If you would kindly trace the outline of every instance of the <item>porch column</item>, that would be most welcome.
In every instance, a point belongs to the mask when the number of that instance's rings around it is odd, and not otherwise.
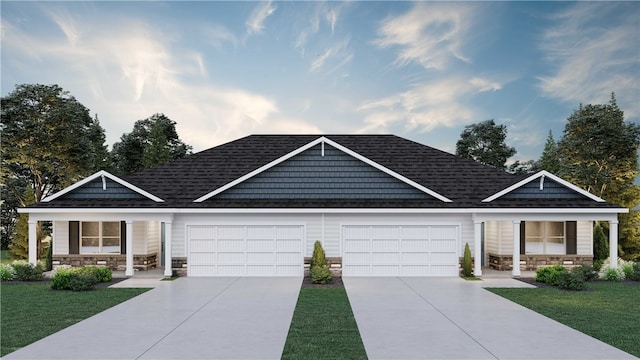
[[[172,222],[165,222],[165,262],[164,260],[165,265],[164,276],[168,277],[172,276]]]
[[[474,276],[482,276],[482,272],[481,268],[482,262],[481,242],[482,236],[482,222],[474,221],[474,270],[473,272]]]
[[[618,219],[609,220],[610,228],[609,250],[610,254],[610,268],[617,268],[618,266],[617,262],[618,254]]]
[[[37,250],[37,221],[33,220],[28,220],[28,259],[30,264],[36,264],[38,255]]]
[[[521,275],[520,268],[520,225],[521,221],[513,221],[513,252],[512,261],[513,265],[512,274],[514,277],[518,277]]]
[[[130,220],[126,220],[126,265],[125,276],[133,276],[134,272],[133,261],[134,263],[133,248],[133,222]]]

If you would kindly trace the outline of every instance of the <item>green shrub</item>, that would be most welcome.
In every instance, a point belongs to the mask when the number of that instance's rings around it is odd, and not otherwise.
[[[592,266],[588,265],[583,265],[575,267],[572,271],[573,272],[577,272],[581,273],[584,280],[585,281],[593,281],[598,279],[598,272]]]
[[[604,262],[604,260],[598,259],[596,260],[594,260],[593,265],[594,271],[599,272],[601,269]]]
[[[15,272],[14,268],[10,265],[6,264],[0,264],[0,280],[3,281],[10,281],[14,279],[15,277]]]
[[[95,272],[89,271],[73,271],[69,281],[69,289],[73,291],[85,291],[94,289],[96,284],[99,283]]]
[[[41,263],[35,265],[22,261],[17,261],[11,264],[15,271],[15,279],[21,281],[39,281],[44,279],[44,271],[43,267]]]
[[[314,244],[314,248],[312,256],[310,263],[310,267],[313,268],[315,266],[325,266],[328,264],[327,263],[324,250],[320,241],[316,241]]]
[[[640,262],[635,262],[633,265],[633,270],[628,278],[629,280],[640,281]]]
[[[570,290],[578,291],[584,289],[585,285],[584,273],[578,266],[569,272],[560,272],[558,276],[558,286],[563,289]]]
[[[624,273],[621,269],[617,268],[616,269],[612,268],[607,268],[604,273],[604,277],[603,278],[608,281],[620,281],[624,280]]]
[[[536,270],[536,276],[535,280],[539,282],[543,282],[553,286],[559,286],[559,275],[564,272],[569,272],[564,266],[560,265],[552,265],[554,266],[543,267]]]
[[[332,281],[332,275],[331,271],[327,265],[322,265],[318,266],[313,266],[310,271],[312,283],[317,284],[326,284]]]
[[[472,275],[472,269],[473,265],[471,255],[470,248],[468,243],[465,244],[463,259],[462,264],[462,275],[465,277],[471,277]]]
[[[596,223],[593,229],[593,246],[594,260],[606,260],[609,256],[609,251],[608,240],[605,234],[601,225]]]
[[[108,282],[112,280],[112,273],[110,269],[105,267],[89,266],[83,266],[85,267],[78,268],[78,271],[89,273],[96,277],[97,281],[100,282]]]
[[[45,261],[45,267],[46,271],[51,271],[53,268],[52,262],[52,258],[53,254],[52,253],[53,245],[53,241],[50,241],[47,249],[47,253]]]
[[[51,288],[55,290],[70,290],[70,282],[74,271],[71,269],[59,268],[51,278],[52,282]]]
[[[625,279],[629,279],[631,276],[633,272],[633,263],[631,262],[625,262],[621,264],[620,263],[620,268],[622,271],[624,275]]]
[[[66,269],[58,269],[52,279],[52,289],[59,290],[86,291],[94,289],[96,284],[100,282],[107,282],[112,280],[112,273],[109,268],[105,268],[93,266],[85,266],[85,267]]]

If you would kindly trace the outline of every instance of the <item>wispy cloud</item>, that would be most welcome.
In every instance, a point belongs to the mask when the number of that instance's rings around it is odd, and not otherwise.
[[[538,77],[540,89],[547,96],[576,104],[580,103],[607,102],[611,91],[615,91],[620,105],[628,116],[640,116],[640,84],[637,77],[640,72],[640,46],[638,39],[640,20],[637,16],[637,11],[625,11],[624,7],[635,7],[637,3],[579,2],[568,7],[565,11],[555,14],[550,18],[554,25],[544,31],[540,46],[552,68],[552,75]],[[594,21],[608,19],[607,26],[603,26],[601,21]]]
[[[412,9],[403,15],[386,19],[378,29],[378,37],[373,43],[382,48],[396,47],[399,49],[396,61],[398,65],[405,65],[411,62],[415,62],[427,69],[443,70],[449,62],[456,59],[465,62],[470,62],[469,58],[464,55],[461,49],[468,29],[473,21],[473,9],[468,5],[457,3],[434,3],[418,2]]]
[[[329,61],[334,65],[329,72],[334,72],[351,61],[353,58],[353,54],[349,47],[350,39],[347,38],[337,43],[336,43],[327,49],[320,55],[313,60],[310,67],[310,72],[316,72],[323,68]]]
[[[250,35],[262,33],[264,29],[264,23],[266,19],[276,11],[276,7],[272,4],[271,0],[267,2],[261,2],[256,6],[247,20],[246,23],[247,34]]]
[[[299,32],[294,44],[294,48],[298,50],[303,56],[305,53],[305,47],[312,37],[318,33],[321,28],[321,24],[326,23],[332,36],[334,33],[344,5],[342,4],[330,7],[325,2],[319,2],[314,4],[314,8],[308,20],[308,25],[306,26]],[[329,3],[332,5],[335,3]]]

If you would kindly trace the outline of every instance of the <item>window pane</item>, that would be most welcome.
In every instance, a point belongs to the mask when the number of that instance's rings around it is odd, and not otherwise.
[[[82,240],[81,253],[84,254],[95,253],[99,253],[99,238],[95,237],[83,237]]]
[[[525,223],[525,235],[527,238],[532,237],[539,237],[543,236],[543,227],[544,223],[540,222],[532,222],[528,221],[526,222]]]
[[[97,222],[82,222],[82,236],[91,236],[95,237],[99,236],[99,223]]]
[[[562,222],[547,222],[547,237],[563,237],[564,235],[564,223]]]
[[[116,222],[104,222],[102,223],[103,231],[103,236],[118,236],[119,238],[120,232],[120,223]]]

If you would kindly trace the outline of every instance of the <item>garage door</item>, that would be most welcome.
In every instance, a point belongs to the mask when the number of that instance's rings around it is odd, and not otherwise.
[[[426,225],[376,226],[346,225],[342,227],[343,251],[343,276],[458,276],[459,225]]]
[[[302,276],[304,271],[303,256],[304,230],[303,226],[223,225],[189,225],[187,229],[189,245],[188,276]]]

